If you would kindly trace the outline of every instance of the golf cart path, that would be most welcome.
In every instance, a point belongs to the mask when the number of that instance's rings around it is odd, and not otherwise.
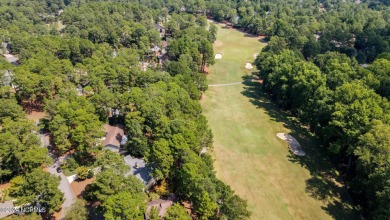
[[[227,86],[241,84],[244,82],[233,82],[233,83],[219,84],[211,84],[207,86],[212,87],[216,87],[223,86]]]
[[[262,83],[262,80],[260,80],[253,78],[255,79],[249,79],[239,82],[226,83],[222,84],[211,84],[207,86],[212,87],[217,87],[226,86],[237,85],[242,84],[246,82],[257,82]]]

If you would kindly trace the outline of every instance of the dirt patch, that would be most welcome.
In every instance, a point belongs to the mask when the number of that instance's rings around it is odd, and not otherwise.
[[[95,178],[94,176],[93,178],[84,180],[82,181],[77,181],[79,180],[74,181],[70,184],[73,192],[76,196],[77,197],[82,197],[85,191],[85,187],[93,182],[94,182]]]
[[[34,111],[34,110],[30,112],[27,116],[28,119],[32,120],[36,123],[38,123],[40,119],[46,117],[46,114],[44,112],[38,111]]]
[[[215,59],[222,59],[222,54],[216,54],[215,57]]]
[[[60,220],[62,215],[62,209],[59,211],[54,213],[51,217],[52,219],[56,220]]]
[[[209,68],[210,67],[206,66],[204,68],[204,74],[209,74]]]
[[[27,114],[30,114],[32,111],[43,112],[43,104],[40,102],[36,101],[24,100],[25,101],[21,101],[21,103],[20,103]]]
[[[204,100],[208,97],[204,94],[202,94],[199,100],[200,102],[204,102]]]
[[[259,54],[260,53],[255,53],[253,56],[255,60]]]
[[[11,184],[9,183],[5,183],[0,185],[0,190],[8,189],[9,188]]]

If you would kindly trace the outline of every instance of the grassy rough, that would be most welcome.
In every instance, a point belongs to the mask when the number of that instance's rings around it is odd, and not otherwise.
[[[230,86],[210,87],[201,101],[204,113],[214,134],[214,155],[216,160],[215,165],[218,177],[232,187],[238,195],[247,200],[253,219],[352,219],[356,217],[352,207],[348,202],[349,198],[343,185],[337,181],[338,175],[334,168],[328,161],[326,154],[318,146],[314,138],[297,124],[295,119],[287,117],[262,96],[258,83],[250,82]],[[222,60],[216,60],[215,66],[209,67],[208,84],[221,84],[241,81],[254,70],[245,70],[245,64],[253,61],[254,54],[259,52],[264,45],[256,38],[247,36],[243,33],[233,29],[227,29],[218,24],[218,33],[217,40],[214,45],[214,51],[223,55]],[[290,133],[300,142],[307,154],[305,157],[298,157],[291,154],[287,144],[275,136],[280,132]]]

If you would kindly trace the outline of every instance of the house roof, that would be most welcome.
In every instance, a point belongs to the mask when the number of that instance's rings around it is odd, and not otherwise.
[[[160,29],[164,29],[165,28],[156,23],[153,24],[153,25],[155,29],[159,30],[160,32]]]
[[[122,137],[124,135],[124,131],[122,127],[118,125],[112,126],[108,124],[106,124],[105,123],[104,128],[106,132],[106,135],[103,142],[103,146],[108,146],[106,145],[112,146],[116,146],[119,148]]]
[[[156,46],[154,46],[151,50],[151,51],[156,52],[160,50],[160,47]]]
[[[145,214],[145,219],[148,220],[150,219],[150,213],[152,208],[154,207],[158,210],[157,211],[159,217],[164,217],[166,213],[168,208],[173,205],[173,200],[170,198],[166,199],[168,200],[163,199],[159,199],[148,202]]]
[[[154,180],[151,175],[151,169],[150,167],[146,165],[145,161],[142,159],[132,157],[129,155],[128,155],[124,157],[125,163],[129,168],[130,166],[130,170],[129,172],[125,174],[125,176],[134,175],[137,179],[141,180],[144,184],[144,185],[149,186]],[[135,168],[135,164],[137,163],[137,168]]]
[[[12,80],[12,76],[10,72],[11,71],[5,70],[3,76],[2,74],[1,79],[4,85],[8,85],[11,84]],[[1,74],[1,70],[0,72]]]
[[[19,58],[17,56],[10,54],[3,54],[3,56],[6,60],[7,61],[12,64],[17,66],[19,65],[18,62]]]
[[[4,203],[0,203],[0,219],[3,218],[4,218],[10,215],[14,214],[14,206],[12,201],[5,201]]]

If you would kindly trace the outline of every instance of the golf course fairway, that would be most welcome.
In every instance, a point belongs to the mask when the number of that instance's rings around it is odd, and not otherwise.
[[[254,62],[255,54],[260,52],[266,44],[260,42],[258,37],[253,37],[232,28],[226,28],[224,24],[216,24],[218,28],[217,40],[214,44],[214,53],[223,55],[221,59],[215,60],[215,64],[208,68],[208,82],[210,86],[200,101],[204,114],[207,118],[214,135],[214,149],[212,153],[215,159],[215,165],[218,178],[228,184],[242,198],[248,201],[248,208],[252,214],[250,219],[330,219],[334,218],[343,219],[352,219],[356,217],[347,192],[339,180],[338,174],[312,136],[299,126],[295,119],[288,117],[265,98],[262,94],[259,82],[251,80],[252,74],[256,69],[247,69],[246,64]],[[299,141],[307,155],[300,157],[292,154],[289,150],[287,143],[277,137],[276,133],[288,133],[292,135]]]

